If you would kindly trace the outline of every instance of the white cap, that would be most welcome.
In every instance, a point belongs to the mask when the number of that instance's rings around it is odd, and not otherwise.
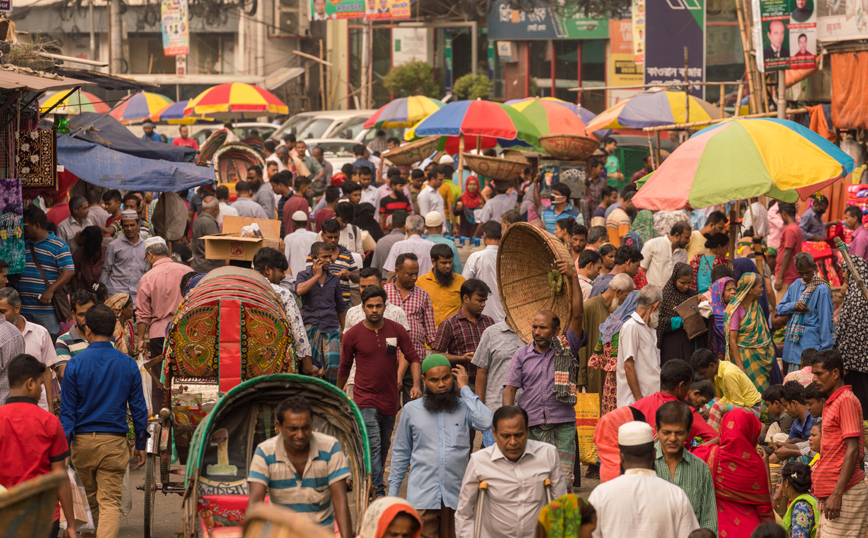
[[[419,168],[420,169],[424,171],[433,161],[430,157],[426,158],[420,163]]]
[[[653,434],[651,426],[643,422],[633,421],[620,426],[618,432],[618,444],[621,446],[635,446],[653,443]]]
[[[291,219],[292,221],[301,222],[306,222],[308,219],[307,215],[303,212],[303,211],[299,210],[292,214]]]
[[[428,227],[435,227],[443,224],[444,220],[443,216],[440,212],[432,211],[427,213],[425,217],[425,225]]]
[[[443,154],[440,158],[438,162],[439,164],[444,165],[450,165],[454,164],[454,160],[452,156],[447,154]]]
[[[159,244],[167,246],[165,239],[159,236],[154,236],[147,238],[144,242],[146,249],[153,245]]]

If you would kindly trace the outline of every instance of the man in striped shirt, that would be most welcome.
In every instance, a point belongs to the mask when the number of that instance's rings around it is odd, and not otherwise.
[[[74,266],[68,246],[52,232],[47,232],[47,216],[39,207],[30,205],[25,209],[23,217],[23,232],[26,239],[25,256],[25,269],[21,276],[18,287],[22,304],[21,312],[33,321],[46,328],[52,336],[56,336],[60,329],[60,324],[67,320],[58,320],[51,302],[55,293],[66,293],[64,287],[74,275]]]
[[[55,342],[55,349],[58,361],[55,365],[58,376],[58,381],[62,381],[62,377],[67,363],[73,357],[87,349],[89,343],[85,338],[85,313],[98,302],[95,297],[90,291],[80,289],[73,293],[70,300],[72,316],[76,323],[67,332],[60,335]]]
[[[347,496],[348,460],[336,438],[312,430],[312,408],[308,400],[301,396],[294,396],[284,400],[278,405],[275,415],[279,434],[259,444],[250,463],[248,508],[264,501],[266,491],[270,496],[271,503],[286,507],[306,516],[319,525],[333,529],[336,519],[341,538],[351,538],[353,534],[351,517]]]

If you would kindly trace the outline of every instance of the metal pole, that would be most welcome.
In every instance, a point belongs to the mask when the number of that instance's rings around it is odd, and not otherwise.
[[[94,23],[94,0],[90,0],[88,7],[88,13],[90,25],[89,38],[89,56],[90,60],[96,60],[96,49]]]
[[[686,45],[684,48],[684,64],[685,68],[684,77],[685,105],[685,123],[689,123],[689,108],[690,104],[689,83],[689,69],[688,52],[688,48]]]
[[[476,21],[472,21],[471,32],[471,53],[472,57],[471,68],[471,74],[477,75],[478,67],[478,40],[479,36],[478,29],[478,25]]]
[[[369,68],[369,54],[368,49],[370,48],[369,35],[369,29],[370,23],[365,21],[363,29],[361,52],[361,74],[360,78],[361,90],[361,101],[363,109],[368,107],[368,94],[369,90],[367,73]]]
[[[777,117],[780,119],[786,119],[787,100],[786,97],[786,82],[785,71],[778,71],[778,97],[777,95],[778,103],[778,111]]]
[[[110,67],[111,73],[118,74],[122,73],[123,50],[122,39],[121,0],[111,0],[110,5],[110,22],[109,26],[110,36]]]

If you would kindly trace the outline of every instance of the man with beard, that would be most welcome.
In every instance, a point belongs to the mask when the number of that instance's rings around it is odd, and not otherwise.
[[[659,321],[659,307],[662,300],[662,292],[658,287],[649,284],[639,292],[636,309],[622,327],[619,336],[618,355],[616,375],[617,383],[617,407],[630,405],[643,398],[656,392],[660,385],[660,353],[657,347],[657,336],[656,331]]]
[[[621,273],[610,280],[607,289],[601,294],[588,300],[584,303],[582,324],[586,342],[596,344],[600,335],[599,327],[622,303],[635,286],[628,273]],[[588,393],[602,394],[603,384],[603,374],[601,370],[588,367],[588,362],[594,346],[589,345],[582,348],[578,354],[579,369],[578,384],[587,388]]]
[[[257,166],[253,166],[247,169],[247,182],[253,192],[252,200],[260,205],[265,213],[267,219],[274,219],[275,215],[276,203],[273,190],[270,184],[264,182],[262,167]]]
[[[433,246],[430,251],[431,262],[433,266],[431,270],[418,278],[417,285],[429,294],[434,311],[435,321],[435,326],[439,327],[442,322],[456,313],[461,306],[460,290],[466,279],[462,276],[453,272],[453,253],[449,245],[439,244]]]
[[[139,219],[137,212],[133,210],[124,210],[121,214],[121,224],[123,235],[112,241],[106,249],[104,265],[99,281],[106,285],[109,296],[119,293],[129,293],[135,303],[138,283],[147,270],[147,266],[145,262],[145,244],[140,236]]]
[[[394,441],[389,480],[389,496],[397,496],[409,463],[410,472],[406,499],[421,513],[423,538],[455,538],[455,516],[461,484],[472,449],[469,434],[470,428],[483,432],[491,427],[493,414],[471,390],[467,373],[461,365],[452,368],[449,360],[441,354],[427,356],[422,365],[424,395],[422,399],[411,402],[404,407]]]
[[[361,299],[366,318],[344,334],[337,380],[337,387],[345,386],[353,365],[357,365],[353,398],[359,408],[366,426],[371,454],[372,483],[379,498],[386,495],[383,479],[383,468],[389,453],[391,437],[399,407],[399,372],[405,371],[409,361],[413,379],[413,386],[410,395],[413,400],[420,397],[421,361],[405,328],[383,316],[387,297],[386,292],[378,286],[369,286],[362,295]],[[398,350],[404,355],[399,358]]]
[[[822,219],[829,206],[828,198],[820,194],[818,199],[813,202],[810,208],[803,213],[799,225],[802,231],[804,241],[826,241],[826,228],[839,223],[839,221],[835,221],[823,224]]]
[[[577,292],[572,294],[571,318],[565,333],[567,348],[558,337],[561,327],[561,320],[553,312],[546,310],[539,312],[532,321],[533,342],[518,350],[511,361],[504,385],[502,403],[506,406],[515,405],[516,392],[520,387],[524,391],[518,399],[520,407],[528,412],[531,439],[548,443],[557,447],[563,474],[569,489],[573,485],[576,448],[576,376],[577,366],[576,355],[583,344],[582,314],[582,294]],[[559,268],[564,275],[572,279],[573,289],[579,291],[578,281],[573,264],[558,260]]]

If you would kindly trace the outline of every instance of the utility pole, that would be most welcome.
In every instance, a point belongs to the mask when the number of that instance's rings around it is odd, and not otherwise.
[[[786,81],[785,70],[781,70],[777,72],[778,79],[777,98],[777,117],[780,119],[786,119],[787,102],[786,95]]]
[[[121,74],[123,69],[122,21],[121,16],[121,0],[110,0],[109,9],[109,23],[108,27],[109,33],[110,57],[110,72],[114,74]]]
[[[89,37],[89,59],[96,62],[96,51],[94,23],[94,0],[89,0],[88,7],[88,13],[90,26]]]

